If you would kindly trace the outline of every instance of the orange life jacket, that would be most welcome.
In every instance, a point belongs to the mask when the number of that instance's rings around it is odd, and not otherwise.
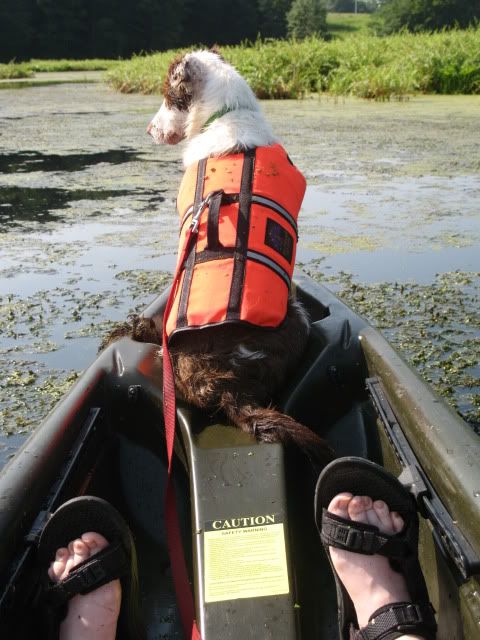
[[[228,322],[243,322],[263,327],[278,327],[285,319],[298,238],[297,219],[306,186],[304,177],[292,163],[282,147],[277,144],[223,157],[208,158],[188,167],[181,182],[177,203],[180,220],[179,260],[183,253],[192,227],[196,233],[195,241],[188,247],[171,310],[167,319],[166,330],[168,337],[181,330],[215,325]]]

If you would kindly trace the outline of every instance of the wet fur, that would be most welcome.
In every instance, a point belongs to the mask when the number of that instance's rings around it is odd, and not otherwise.
[[[299,362],[308,340],[309,324],[306,313],[300,304],[290,298],[285,322],[274,330],[232,324],[177,333],[172,337],[170,349],[173,361],[177,394],[187,402],[212,414],[221,413],[234,425],[264,442],[296,443],[313,461],[322,464],[332,457],[329,447],[314,432],[272,407],[271,403]],[[216,53],[202,51],[175,59],[170,66],[164,85],[164,103],[147,130],[157,143],[169,142],[175,144],[181,139],[188,139],[183,162],[187,165],[207,155],[217,155],[222,140],[230,140],[228,148],[223,148],[222,153],[256,146],[272,144],[276,141],[265,121],[251,90],[241,76]],[[162,317],[152,319],[135,316],[128,322],[116,328],[104,342],[103,346],[125,335],[139,341],[162,344]],[[225,91],[223,77],[229,86],[228,97],[237,108],[216,121],[204,133],[200,125],[227,102]],[[162,356],[160,350],[157,362],[159,375],[162,368]],[[202,72],[207,80],[202,94]]]

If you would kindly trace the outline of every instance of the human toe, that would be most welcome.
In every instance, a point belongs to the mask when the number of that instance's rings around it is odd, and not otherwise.
[[[368,524],[368,518],[367,514],[368,510],[372,508],[372,501],[370,497],[366,496],[354,496],[351,500],[348,505],[348,515],[350,519],[354,521],[363,523]]]
[[[56,582],[59,580],[61,580],[65,571],[67,561],[69,557],[69,552],[67,548],[59,548],[56,553],[54,561],[50,565],[48,572],[49,577],[52,581]]]
[[[97,553],[107,547],[109,543],[107,539],[99,533],[95,532],[87,532],[82,535],[81,539],[89,549],[90,555]]]
[[[76,539],[71,541],[68,546],[69,556],[66,563],[66,572],[69,573],[74,567],[88,559],[90,555],[90,552],[86,544],[80,539]]]
[[[402,531],[404,528],[405,524],[403,519],[398,513],[394,511],[395,512],[391,512],[391,516],[392,520],[393,528],[394,533],[398,533]]]
[[[373,520],[370,523],[376,526],[384,533],[390,534],[394,532],[393,524],[390,510],[388,506],[383,500],[377,500],[373,502],[370,518],[369,522],[371,518]]]
[[[349,518],[348,511],[348,506],[353,496],[351,493],[344,492],[337,495],[333,498],[328,506],[328,511],[333,514],[347,519]]]

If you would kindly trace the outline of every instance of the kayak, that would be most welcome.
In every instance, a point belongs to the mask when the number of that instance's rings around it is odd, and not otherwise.
[[[480,633],[480,439],[460,417],[419,378],[381,334],[324,287],[301,273],[296,280],[296,294],[310,313],[311,335],[300,365],[273,404],[326,439],[338,456],[357,456],[377,462],[396,475],[416,498],[421,523],[419,556],[438,621],[438,639],[479,639]],[[333,640],[338,637],[336,596],[333,576],[319,540],[313,517],[313,498],[317,471],[299,451],[276,444],[263,444],[220,420],[178,402],[173,476],[183,544],[194,595],[197,621],[203,640],[260,638]],[[42,638],[37,617],[28,615],[43,583],[37,563],[37,541],[50,514],[70,498],[88,494],[106,499],[123,515],[133,533],[138,558],[142,617],[148,638],[182,638],[165,534],[164,500],[167,475],[167,458],[164,438],[161,382],[155,375],[156,345],[123,338],[104,350],[0,473],[0,632],[4,638]],[[149,318],[164,309],[169,291],[163,292],[143,313]]]

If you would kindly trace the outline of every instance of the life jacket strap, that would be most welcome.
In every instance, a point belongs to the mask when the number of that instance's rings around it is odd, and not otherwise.
[[[180,281],[181,273],[185,263],[195,259],[196,236],[198,232],[198,225],[194,219],[188,231],[184,248],[176,268],[172,286],[164,313],[162,335],[163,357],[163,408],[168,467],[165,501],[165,517],[168,547],[172,573],[181,621],[186,640],[202,640],[195,617],[195,606],[184,554],[174,485],[171,478],[176,425],[176,405],[174,371],[171,357],[168,346],[168,337],[166,331],[167,322]],[[196,199],[199,210],[202,206],[201,192],[197,179]],[[203,176],[206,170],[203,166]],[[203,186],[203,177],[201,182]]]
[[[226,316],[226,320],[239,320],[243,285],[245,274],[248,246],[248,239],[250,224],[251,205],[256,149],[249,149],[245,152],[240,186],[235,254],[236,258],[234,262],[232,278]]]
[[[177,316],[177,327],[183,327],[188,325],[187,314],[188,300],[189,298],[193,275],[193,270],[195,262],[196,246],[196,242],[189,242],[188,255],[186,255],[183,267],[179,263],[177,270],[184,267],[184,273],[182,286],[180,294]],[[200,211],[198,218],[201,214],[203,201],[203,190],[207,163],[207,159],[202,159],[198,164],[194,203],[194,212]],[[191,229],[196,232],[198,229],[198,220]]]

